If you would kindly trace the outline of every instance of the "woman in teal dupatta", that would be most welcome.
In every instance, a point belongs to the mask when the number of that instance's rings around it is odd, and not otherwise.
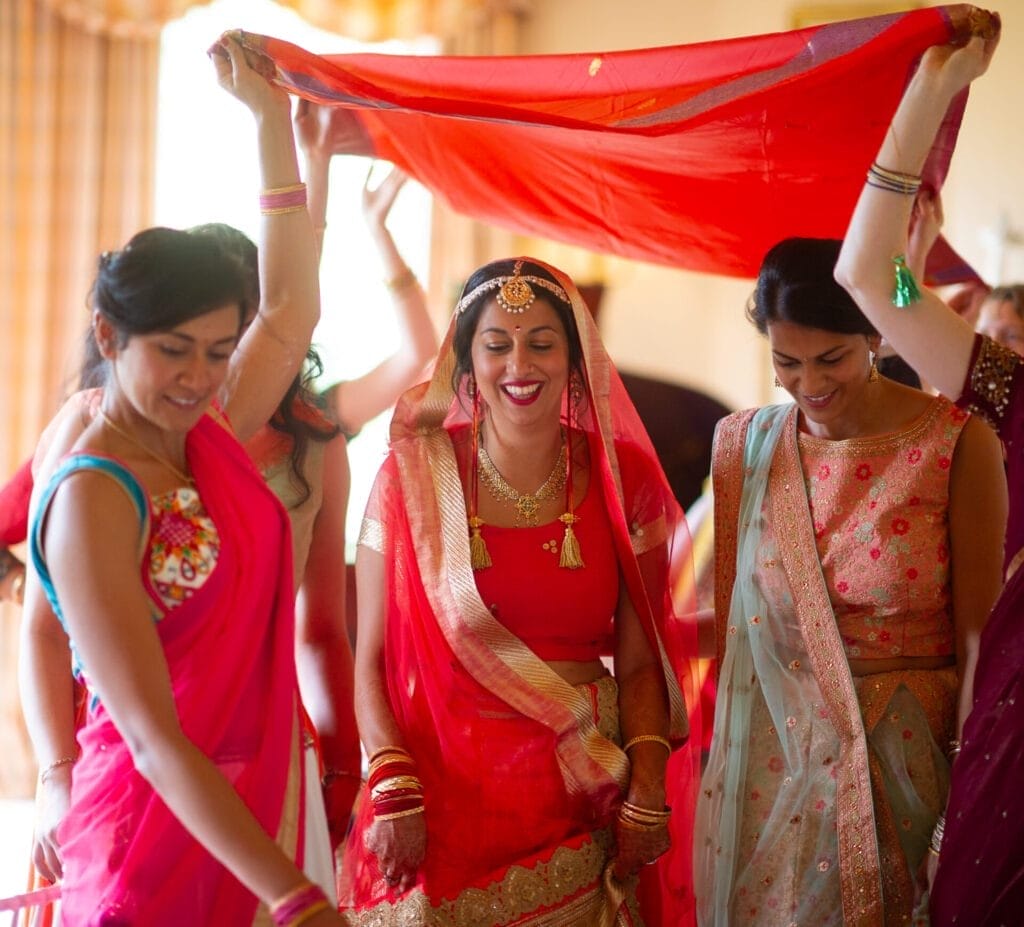
[[[948,788],[948,750],[970,705],[978,632],[999,587],[998,566],[1005,506],[998,444],[986,428],[949,403],[878,376],[873,364],[879,337],[831,277],[840,242],[791,238],[768,252],[759,279],[750,319],[769,337],[778,378],[796,402],[735,414],[719,424],[714,455],[717,629],[720,670],[714,737],[699,801],[695,851],[699,922],[706,925],[909,924],[917,897],[914,879]]]

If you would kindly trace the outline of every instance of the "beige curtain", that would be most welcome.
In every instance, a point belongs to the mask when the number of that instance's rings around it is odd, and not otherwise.
[[[467,16],[471,17],[495,5],[492,0],[276,0],[280,5],[291,8],[314,26],[362,41],[369,41],[425,35],[446,36],[460,33]],[[137,38],[157,35],[165,23],[184,14],[190,7],[208,4],[212,0],[45,0],[47,6],[68,22],[87,31],[125,38]]]
[[[149,223],[152,198],[158,44],[155,36],[130,39],[89,33],[63,19],[39,0],[4,0],[0,5],[0,230],[0,308],[5,336],[0,342],[0,395],[6,418],[0,458],[0,478],[5,478],[31,451],[40,430],[52,413],[74,372],[63,367],[64,359],[73,356],[87,324],[86,297],[99,251],[119,246],[131,233]],[[17,611],[8,607],[0,617],[0,720],[5,748],[0,759],[0,795],[30,794],[34,772],[21,725],[15,682]]]

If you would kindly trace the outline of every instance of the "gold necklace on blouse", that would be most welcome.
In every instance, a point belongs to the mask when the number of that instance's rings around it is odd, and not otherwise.
[[[521,493],[511,486],[498,470],[482,445],[478,449],[479,472],[485,486],[496,500],[511,503],[518,512],[517,523],[520,518],[527,526],[534,527],[538,525],[538,515],[541,505],[554,497],[564,489],[566,482],[566,442],[563,434],[560,450],[551,472],[543,484],[534,493]]]
[[[149,448],[130,433],[118,425],[101,409],[99,413],[104,422],[117,434],[144,452],[171,472],[185,485],[193,486],[194,482],[192,478],[159,453]]]

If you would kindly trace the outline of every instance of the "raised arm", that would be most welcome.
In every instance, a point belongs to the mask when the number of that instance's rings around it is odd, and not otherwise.
[[[400,343],[396,351],[363,376],[336,385],[328,394],[336,417],[348,434],[355,433],[370,420],[394,404],[399,395],[421,378],[427,365],[437,352],[437,334],[429,316],[424,290],[404,260],[387,226],[388,215],[407,177],[399,168],[394,168],[376,188],[371,188],[369,173],[363,188],[363,214],[380,258],[385,280],[395,311],[399,329]]]
[[[373,156],[372,145],[356,115],[349,109],[319,105],[306,100],[298,100],[294,118],[296,135],[305,160],[309,212],[317,242],[318,257],[322,256],[323,239],[326,228],[326,217],[329,188],[329,168],[332,157],[337,154]]]
[[[247,59],[244,50],[227,34],[210,50],[220,85],[252,110],[256,123],[262,189],[271,201],[262,210],[259,239],[261,302],[256,318],[249,327],[233,357],[220,399],[239,439],[244,443],[270,418],[303,361],[320,314],[316,247],[309,215],[295,188],[300,181],[287,94],[268,81]]]
[[[967,371],[974,337],[970,326],[932,293],[924,289],[920,300],[906,307],[893,306],[894,258],[908,252],[908,228],[914,201],[913,196],[866,184],[861,193],[836,268],[836,280],[844,286],[890,345],[926,380],[952,399],[959,397]],[[901,101],[875,162],[883,170],[913,177],[920,174],[946,112],[955,97],[986,70],[999,40],[997,19],[989,37],[975,36],[963,47],[937,46],[927,50]]]

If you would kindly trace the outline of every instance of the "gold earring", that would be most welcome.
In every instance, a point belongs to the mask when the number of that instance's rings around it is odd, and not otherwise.
[[[873,351],[870,355],[871,361],[868,378],[868,382],[871,383],[876,382],[879,378],[879,372],[877,366],[876,357]]]
[[[782,384],[779,379],[777,375],[774,378],[774,386],[777,388],[782,388]]]

